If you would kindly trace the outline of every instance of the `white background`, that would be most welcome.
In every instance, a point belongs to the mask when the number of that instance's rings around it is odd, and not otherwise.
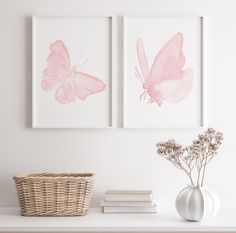
[[[162,17],[148,16],[146,17],[129,17],[125,18],[124,25],[124,77],[125,87],[124,100],[125,106],[124,108],[125,126],[130,127],[155,127],[159,128],[172,127],[198,127],[202,125],[202,68],[201,64],[202,58],[202,27],[201,18],[197,17],[178,17],[164,16]],[[150,70],[153,64],[155,58],[159,52],[167,42],[179,32],[183,33],[183,53],[185,57],[185,64],[182,70],[189,69],[193,70],[193,86],[189,94],[181,101],[175,104],[163,101],[161,108],[156,102],[149,104],[150,95],[140,101],[140,96],[144,91],[143,84],[135,75],[135,65],[142,75],[137,56],[137,52],[136,47],[138,39],[142,39]]]
[[[113,188],[127,188],[152,189],[157,192],[155,196],[160,211],[169,207],[174,208],[175,197],[181,188],[186,185],[188,181],[182,173],[162,158],[156,155],[156,142],[170,138],[174,138],[181,143],[189,143],[202,130],[198,129],[172,130],[142,129],[31,129],[31,102],[32,98],[31,91],[32,78],[31,61],[31,15],[41,13],[74,14],[78,13],[111,14],[118,16],[116,33],[121,40],[122,28],[122,21],[119,15],[132,13],[153,14],[199,14],[207,17],[205,38],[206,46],[206,104],[207,124],[223,131],[225,135],[225,140],[219,155],[209,166],[207,173],[207,181],[209,187],[219,193],[223,207],[236,207],[236,168],[235,136],[236,128],[236,103],[236,73],[235,69],[236,59],[236,29],[234,25],[236,4],[235,0],[138,0],[69,0],[0,0],[0,27],[2,31],[0,39],[0,61],[1,67],[0,104],[1,108],[0,117],[0,206],[17,205],[17,201],[12,176],[19,172],[32,171],[65,171],[69,172],[84,171],[90,171],[96,173],[93,201],[92,205],[98,205],[105,190]],[[121,125],[122,112],[118,111],[118,108],[122,109],[122,91],[122,45],[119,39],[115,48],[116,54],[115,61],[116,67],[114,71],[115,99],[117,106],[114,114],[119,116],[114,120],[116,125]]]
[[[36,17],[33,29],[35,34],[33,36],[34,40],[33,45],[34,51],[33,55],[34,67],[34,83],[33,87],[34,101],[33,105],[34,119],[34,126],[39,127],[57,128],[70,127],[107,127],[111,126],[110,117],[110,87],[111,71],[110,67],[111,61],[111,41],[112,37],[111,26],[111,18],[107,17]],[[50,44],[58,40],[62,40],[67,48],[70,57],[71,67],[76,65],[79,72],[83,72],[93,76],[104,82],[106,86],[104,91],[89,96],[83,101],[78,98],[74,102],[66,104],[61,104],[55,100],[55,95],[58,85],[50,91],[46,91],[42,89],[41,85],[43,78],[42,72],[47,66],[47,59],[50,53]]]

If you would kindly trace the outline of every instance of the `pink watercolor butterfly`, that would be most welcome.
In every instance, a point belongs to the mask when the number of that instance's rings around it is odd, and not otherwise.
[[[189,69],[182,70],[185,63],[185,59],[184,55],[182,51],[183,41],[183,34],[179,32],[175,35],[164,45],[155,58],[151,68],[149,70],[148,61],[145,53],[143,41],[140,39],[137,40],[137,55],[141,72],[136,67],[136,75],[143,84],[144,92],[140,96],[140,100],[145,99],[148,93],[150,98],[149,102],[151,103],[155,102],[161,107],[163,100],[171,103],[175,103],[179,102],[185,98],[190,92],[192,88],[193,84],[193,71]]]
[[[85,100],[89,95],[95,94],[101,92],[105,89],[105,85],[103,81],[89,74],[81,72],[77,70],[76,66],[71,66],[69,53],[65,45],[62,40],[58,40],[51,44],[50,45],[50,53],[47,59],[47,67],[43,71],[43,80],[41,84],[43,90],[48,91],[56,87],[55,98],[60,104],[65,104],[73,102],[78,98],[81,100]]]

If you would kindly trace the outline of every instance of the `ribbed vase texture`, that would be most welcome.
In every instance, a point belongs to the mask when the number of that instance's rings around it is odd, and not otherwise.
[[[198,221],[205,220],[216,215],[218,212],[220,208],[220,200],[217,194],[209,190],[206,186],[202,187],[196,187],[188,186],[181,190],[176,199],[176,208],[180,216],[184,219],[190,221]]]

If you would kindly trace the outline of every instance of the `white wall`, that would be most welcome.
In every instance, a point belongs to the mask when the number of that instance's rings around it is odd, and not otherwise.
[[[75,0],[0,0],[0,71],[0,104],[1,108],[0,121],[0,206],[17,205],[14,185],[12,177],[16,173],[28,171],[65,171],[69,172],[86,171],[95,172],[97,176],[94,192],[93,205],[98,205],[104,191],[113,188],[126,188],[151,189],[155,190],[159,208],[174,207],[174,201],[178,191],[188,183],[184,175],[165,160],[156,155],[155,143],[172,137],[182,143],[190,143],[200,130],[112,129],[62,129],[31,129],[31,15],[43,13],[66,14],[96,14],[105,13],[117,15],[117,24],[116,33],[118,37],[115,56],[116,60],[115,76],[116,90],[114,90],[116,106],[115,113],[118,117],[115,122],[118,127],[121,123],[121,85],[122,81],[121,62],[121,15],[130,13],[155,14],[199,14],[207,17],[207,25],[205,50],[206,56],[205,65],[207,90],[206,88],[207,124],[221,130],[225,133],[225,140],[221,151],[218,157],[210,166],[207,174],[209,186],[220,194],[223,206],[232,206],[236,208],[236,168],[235,142],[236,96],[236,36],[235,17],[236,1],[231,0],[182,0],[176,1],[170,0]]]

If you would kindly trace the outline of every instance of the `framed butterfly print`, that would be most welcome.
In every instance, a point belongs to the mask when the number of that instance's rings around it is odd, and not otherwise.
[[[34,128],[104,128],[112,126],[112,111],[111,107],[112,95],[111,87],[112,65],[112,17],[108,16],[52,16],[34,16],[33,20],[33,114],[32,120]]]
[[[202,127],[204,123],[203,68],[203,17],[189,16],[155,16],[151,17],[139,16],[129,16],[123,18],[123,62],[124,72],[123,121],[124,127],[139,128],[183,128]]]

